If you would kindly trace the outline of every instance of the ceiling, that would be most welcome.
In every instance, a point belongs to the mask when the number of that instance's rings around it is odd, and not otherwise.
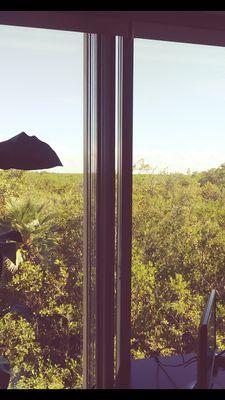
[[[102,33],[127,36],[132,35],[143,38],[169,38],[168,40],[186,41],[209,44],[225,45],[225,11],[148,11],[132,11],[128,10],[122,11],[0,11],[0,24],[31,27],[50,29],[68,30],[72,31],[85,32]]]

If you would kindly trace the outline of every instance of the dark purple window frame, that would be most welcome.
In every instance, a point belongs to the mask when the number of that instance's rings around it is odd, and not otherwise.
[[[225,19],[224,12],[190,11],[145,11],[141,12],[127,11],[12,11],[0,11],[0,24],[17,26],[85,32],[84,45],[84,197],[85,201],[84,224],[84,357],[84,387],[89,388],[113,387],[114,351],[114,334],[116,335],[117,349],[117,370],[118,374],[126,364],[125,370],[129,373],[131,323],[130,319],[131,299],[131,245],[132,167],[133,73],[133,39],[138,38],[175,41],[200,44],[225,46]],[[118,84],[118,107],[117,208],[117,222],[116,226],[117,240],[117,256],[115,256],[115,84]],[[115,39],[118,35],[118,82],[115,82]],[[116,307],[114,307],[114,275],[116,267],[117,293]],[[121,387],[127,387],[127,374],[121,374]],[[115,313],[116,311],[116,329],[114,329]]]

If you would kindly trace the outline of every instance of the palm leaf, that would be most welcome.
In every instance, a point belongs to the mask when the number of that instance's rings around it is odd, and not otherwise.
[[[8,258],[5,259],[5,264],[7,268],[11,273],[15,273],[16,272],[23,261],[23,259],[22,254],[20,249],[17,249],[16,252],[16,257],[15,262],[14,262]]]

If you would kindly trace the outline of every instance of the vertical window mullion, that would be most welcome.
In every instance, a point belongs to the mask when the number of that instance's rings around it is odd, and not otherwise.
[[[89,215],[88,209],[87,194],[89,191],[88,185],[88,181],[87,177],[89,176],[88,170],[88,166],[90,163],[88,159],[89,157],[88,151],[89,147],[88,128],[89,123],[88,112],[88,92],[87,94],[88,86],[88,77],[89,73],[88,68],[88,35],[84,33],[84,44],[83,51],[84,65],[83,70],[84,74],[83,85],[83,104],[84,114],[83,118],[84,140],[84,156],[84,204],[84,236],[83,240],[84,246],[84,266],[83,271],[84,275],[83,282],[83,387],[86,388],[88,387],[88,366],[89,362],[88,355],[88,345],[87,341],[89,324],[88,321],[88,302],[89,298],[88,293],[89,271],[87,267],[89,265],[88,254],[86,247],[86,243],[88,242],[88,213]]]
[[[98,328],[97,339],[97,352],[98,358],[97,363],[98,367],[97,386],[103,388],[109,388],[113,387],[114,364],[114,270],[115,248],[115,37],[106,35],[99,35],[98,38],[98,162],[97,185],[97,299],[97,324]]]
[[[132,138],[133,116],[133,38],[118,37],[118,97],[117,101],[118,107],[117,115],[118,123],[117,129],[118,135],[117,192],[117,291],[117,366],[118,380],[117,385],[120,387],[128,387],[129,383],[130,351],[131,325],[131,260],[132,238]]]
[[[96,386],[96,289],[96,190],[96,171],[97,159],[96,144],[97,132],[96,113],[97,109],[96,100],[96,70],[97,58],[96,47],[97,35],[93,34],[84,34],[84,269],[83,292],[83,384],[84,388],[92,388]]]
[[[86,34],[84,45],[84,134],[84,190],[85,194],[84,227],[85,232],[84,239],[84,336],[84,387],[113,388],[114,346],[114,285],[115,223],[115,40],[115,36]]]

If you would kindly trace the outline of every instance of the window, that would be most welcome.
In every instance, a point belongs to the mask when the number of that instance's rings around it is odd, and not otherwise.
[[[0,44],[2,59],[0,70],[1,89],[0,100],[1,105],[0,142],[25,131],[29,135],[35,135],[54,149],[63,163],[63,167],[39,171],[1,170],[0,174],[1,196],[1,230],[16,229],[22,234],[23,244],[20,250],[21,262],[18,268],[6,262],[1,277],[1,306],[0,335],[1,356],[5,356],[9,360],[12,371],[9,388],[43,389],[71,388],[82,387],[82,331],[83,275],[82,271],[83,235],[83,123],[82,119],[83,73],[83,33],[7,26],[0,26]]]
[[[134,130],[133,219],[132,314],[132,354],[137,358],[149,357],[154,351],[164,355],[182,353],[182,336],[187,330],[195,337],[197,332],[203,301],[214,286],[222,293],[223,280],[220,261],[224,251],[220,237],[223,211],[223,183],[224,160],[223,147],[225,122],[223,110],[224,96],[224,68],[225,52],[223,47],[152,40],[135,39],[134,98]],[[218,335],[222,334],[218,323]],[[219,253],[214,253],[215,245]]]
[[[106,312],[113,309],[113,259],[115,255],[112,248],[114,241],[114,172],[114,142],[113,125],[115,121],[114,93],[115,89],[114,79],[115,35],[122,36],[119,46],[120,52],[124,55],[120,59],[121,97],[118,103],[120,111],[118,115],[119,124],[118,157],[120,161],[117,171],[118,185],[118,231],[117,235],[118,251],[117,263],[118,267],[118,286],[122,289],[117,291],[119,299],[117,305],[118,321],[118,369],[122,368],[122,364],[129,366],[129,349],[130,329],[126,330],[129,323],[130,307],[130,273],[131,237],[131,188],[132,166],[132,82],[133,38],[144,38],[216,45],[224,45],[223,21],[219,15],[210,15],[205,12],[114,12],[78,12],[74,11],[64,12],[57,11],[49,12],[40,11],[10,12],[0,12],[0,23],[61,30],[88,32],[86,43],[86,59],[85,80],[88,84],[86,88],[85,121],[90,125],[85,126],[86,140],[84,148],[85,157],[85,204],[86,226],[85,247],[86,283],[92,280],[93,286],[88,288],[85,295],[86,322],[84,328],[86,359],[86,377],[90,366],[94,377],[85,382],[86,387],[111,385],[113,366],[113,334],[111,325],[107,326],[107,321],[112,322],[112,316]],[[93,304],[89,301],[93,293],[97,314],[91,315]],[[105,273],[105,262],[110,259],[110,254],[112,255],[109,265],[109,275]],[[106,90],[110,91],[113,97],[107,98]],[[107,359],[107,342],[111,356]],[[96,335],[95,327],[99,332],[93,341],[92,334]],[[88,328],[88,324],[93,324],[93,330]],[[120,385],[124,384],[123,373]],[[97,276],[97,270],[104,273]],[[106,299],[105,304],[101,303],[102,299]],[[106,198],[111,193],[111,200]],[[107,223],[110,229],[106,232]],[[103,373],[103,366],[107,367]],[[97,159],[97,164],[93,161]],[[90,253],[94,248],[94,253]]]

